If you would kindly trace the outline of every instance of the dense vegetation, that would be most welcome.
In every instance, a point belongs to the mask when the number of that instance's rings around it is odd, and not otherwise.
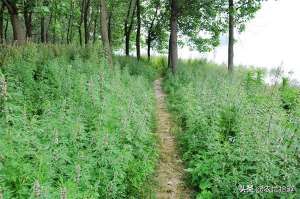
[[[143,46],[147,51],[148,60],[153,49],[159,52],[169,53],[168,65],[175,73],[178,57],[178,43],[202,52],[210,51],[220,44],[221,35],[228,32],[228,70],[233,71],[235,30],[244,31],[246,22],[252,19],[264,0],[216,0],[212,1],[202,0],[66,0],[62,1],[56,0],[42,0],[38,1],[26,0],[0,0],[0,44],[22,44],[28,41],[39,43],[66,44],[72,44],[89,46],[98,42],[101,38],[104,55],[110,66],[112,63],[112,55],[114,50],[124,49],[124,55],[129,56],[134,48],[138,60],[140,60]]]
[[[152,194],[150,184],[158,157],[154,132],[155,126],[153,81],[160,75],[166,75],[164,87],[168,94],[169,105],[183,131],[177,135],[191,184],[196,190],[199,198],[278,198],[282,197],[299,198],[299,193],[282,194],[276,193],[260,193],[246,194],[241,192],[263,191],[260,186],[287,186],[300,190],[300,134],[300,103],[299,90],[278,71],[274,72],[274,81],[272,85],[264,84],[264,72],[260,70],[248,70],[234,67],[234,50],[235,32],[244,30],[246,24],[260,8],[264,0],[63,0],[0,0],[0,198],[146,198]],[[178,72],[178,44],[200,52],[209,52],[220,44],[220,37],[228,33],[228,69],[199,61],[179,62]],[[151,58],[151,50],[169,57]],[[147,61],[142,56],[142,49],[147,50]],[[130,58],[135,50],[136,58]],[[121,56],[121,50],[126,57]]]
[[[23,47],[7,47],[1,49],[0,94],[0,196],[6,198],[142,198],[148,186],[145,185],[153,173],[157,156],[155,148],[155,140],[153,135],[154,121],[153,109],[154,101],[151,81],[156,75],[146,62],[139,64],[139,70],[148,71],[144,76],[132,66],[136,63],[128,59],[120,61],[121,67],[117,62],[113,71],[100,61],[97,48],[79,48],[49,45],[45,46],[27,45]]]
[[[300,165],[300,133],[300,101],[299,90],[290,84],[288,79],[281,77],[280,71],[274,71],[272,87],[267,85],[263,82],[264,74],[261,70],[250,70],[240,69],[233,74],[229,74],[225,68],[202,62],[190,61],[180,64],[177,75],[168,75],[165,84],[165,89],[169,95],[169,107],[176,113],[179,124],[182,128],[182,132],[178,134],[179,143],[183,153],[183,158],[186,162],[187,170],[190,176],[189,180],[198,192],[197,198],[299,198],[299,192],[286,193],[255,193],[256,191],[271,192],[272,186],[277,187],[278,192],[279,186],[300,189],[300,175],[299,171]],[[269,188],[260,190],[261,186],[269,186]],[[244,193],[240,192],[243,188],[247,189]]]

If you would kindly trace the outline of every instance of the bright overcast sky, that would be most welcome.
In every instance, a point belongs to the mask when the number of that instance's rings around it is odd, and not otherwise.
[[[287,72],[294,71],[293,77],[299,80],[300,78],[300,25],[299,27],[300,14],[299,10],[300,6],[300,0],[268,0],[256,14],[256,17],[247,24],[246,31],[237,36],[237,42],[235,45],[235,63],[249,66],[250,65],[260,67],[273,68],[282,65],[284,70]],[[217,50],[208,57],[219,63],[227,63],[227,36],[222,37],[222,45],[216,49]],[[180,57],[185,58],[195,58],[199,54],[195,52],[190,52],[186,49],[181,49],[179,52]]]

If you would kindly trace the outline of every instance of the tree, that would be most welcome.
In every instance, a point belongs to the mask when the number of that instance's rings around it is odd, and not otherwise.
[[[49,1],[51,0],[43,0],[38,4],[37,5],[35,9],[36,11],[39,15],[40,27],[39,26],[40,32],[40,41],[43,43],[47,43],[48,41],[48,36],[49,36],[48,32],[50,23],[52,16],[52,12],[50,12],[49,5]],[[50,18],[49,16],[50,14]]]
[[[5,4],[1,3],[0,12],[0,44],[3,44],[4,42],[4,5]]]
[[[233,70],[233,65],[234,65],[233,61],[234,57],[234,4],[233,0],[229,0],[229,13],[228,11],[229,19],[229,34],[228,51],[228,70],[231,71]]]
[[[104,0],[100,0],[100,13],[101,31],[101,36],[103,47],[104,54],[108,62],[111,67],[113,66],[112,55],[111,48],[108,35],[108,23],[107,10],[106,1]]]
[[[17,44],[21,44],[25,42],[25,35],[24,30],[22,26],[21,19],[20,20],[18,13],[19,15],[19,10],[15,1],[11,0],[3,0],[4,5],[6,6],[9,13],[10,14],[11,22],[13,30],[13,36],[14,40]]]
[[[177,64],[178,58],[178,46],[177,42],[178,32],[178,17],[179,11],[178,4],[177,0],[171,0],[171,10],[170,27],[170,31],[169,50],[168,66],[172,69],[173,75],[176,71]]]
[[[219,37],[225,25],[222,21],[222,16],[219,12],[223,2],[223,0],[207,1],[200,1],[184,0],[180,1],[172,0],[171,2],[170,30],[168,62],[169,68],[171,68],[173,73],[177,72],[176,71],[176,67],[178,58],[178,43],[183,45],[187,45],[192,48],[196,48],[200,52],[206,51],[210,51],[213,47],[218,45],[219,41]],[[177,35],[179,30],[182,35],[182,40],[178,41]]]
[[[70,5],[70,11],[68,20],[67,31],[67,39],[66,39],[68,44],[71,43],[72,37],[72,31],[74,16],[74,2],[71,0]]]
[[[136,6],[137,0],[131,0],[128,7],[127,16],[125,20],[124,30],[125,40],[125,52],[126,56],[129,56],[130,48],[130,38],[133,25],[133,19]]]
[[[228,17],[228,27],[229,31],[228,32],[228,69],[230,72],[234,70],[234,40],[235,42],[234,33],[236,27],[240,32],[241,32],[245,30],[245,26],[246,22],[253,18],[255,13],[259,10],[263,1],[264,0],[253,0],[249,1],[239,0],[236,1],[232,0],[228,0],[228,7],[227,11]]]
[[[140,0],[137,0],[136,7],[137,5],[137,25],[136,42],[136,47],[137,59],[140,60],[141,54],[141,42],[140,44],[141,38],[141,7]]]
[[[85,40],[85,44],[86,46],[89,42],[89,33],[90,35],[89,28],[89,16],[90,4],[90,0],[83,0],[83,18],[84,26]]]
[[[25,24],[26,32],[26,39],[30,40],[32,36],[32,19],[33,9],[35,5],[34,6],[34,1],[28,0],[26,0],[23,2],[24,6],[24,12],[23,12]]]
[[[169,14],[169,10],[168,6],[165,5],[169,4],[163,0],[149,0],[151,1],[147,1],[147,3],[143,6],[146,8],[143,14],[143,24],[146,31],[146,40],[147,52],[148,60],[150,60],[151,54],[151,49],[156,48],[154,49],[160,52],[163,52],[163,50],[168,49],[168,44],[169,32],[168,34],[169,27],[169,23],[168,23],[170,19]]]

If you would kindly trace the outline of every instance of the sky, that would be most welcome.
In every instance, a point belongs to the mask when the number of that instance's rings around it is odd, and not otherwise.
[[[235,52],[235,64],[239,64],[247,66],[263,67],[269,69],[280,67],[293,78],[300,80],[300,27],[299,22],[300,18],[300,14],[299,10],[300,6],[300,0],[268,0],[267,2],[263,3],[262,8],[256,13],[256,17],[246,24],[246,29],[243,33],[236,35]],[[213,52],[203,55],[208,59],[220,63],[227,63],[227,35],[223,35],[221,41],[221,45]],[[199,57],[199,53],[191,51],[187,48],[179,49],[179,56],[182,58],[195,58]]]

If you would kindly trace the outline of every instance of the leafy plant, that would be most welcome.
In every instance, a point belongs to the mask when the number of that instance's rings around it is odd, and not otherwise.
[[[299,170],[300,166],[299,157],[300,152],[298,147],[300,143],[299,124],[299,88],[291,87],[285,80],[281,86],[278,82],[271,86],[264,83],[262,73],[251,69],[247,70],[238,67],[234,74],[228,74],[225,67],[219,66],[203,61],[197,62],[181,62],[176,75],[168,75],[165,81],[164,87],[168,94],[169,107],[174,112],[183,130],[177,134],[189,176],[188,180],[198,193],[197,198],[299,198]],[[292,187],[294,191],[282,193],[276,192],[258,192],[260,186],[279,187]],[[251,193],[242,192],[240,187],[253,188]]]
[[[117,66],[113,74],[97,55],[98,49],[91,48],[88,56],[79,49],[75,50],[67,46],[41,46],[29,44],[23,47],[8,49],[9,54],[0,74],[0,103],[1,107],[0,124],[0,192],[4,198],[120,198],[143,198],[145,193],[146,185],[154,172],[157,154],[153,132],[154,126],[154,100],[151,80],[140,73],[135,76],[130,75],[126,67],[121,71]],[[156,74],[154,70],[150,66],[146,69],[152,74]],[[137,62],[126,60],[126,65],[129,66]]]

